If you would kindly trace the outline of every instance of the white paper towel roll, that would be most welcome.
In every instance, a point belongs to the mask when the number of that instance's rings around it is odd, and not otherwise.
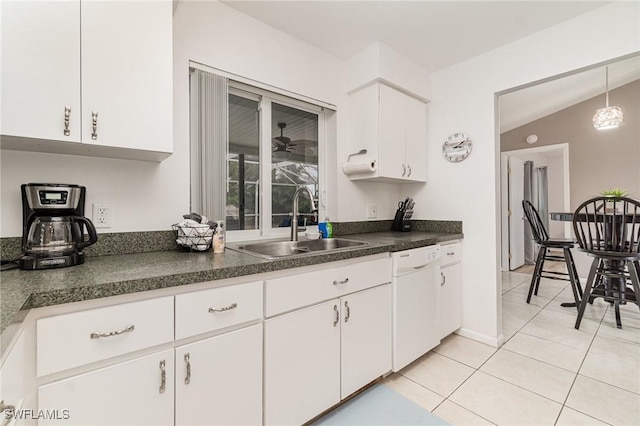
[[[377,161],[374,159],[363,159],[359,161],[353,161],[344,163],[342,167],[343,168],[343,172],[347,175],[365,173],[370,173],[376,171],[377,167]]]

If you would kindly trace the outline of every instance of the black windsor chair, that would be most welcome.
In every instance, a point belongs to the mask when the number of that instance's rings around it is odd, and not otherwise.
[[[640,201],[624,197],[601,197],[591,198],[580,205],[573,215],[573,226],[579,249],[594,258],[590,270],[584,292],[584,296],[579,308],[575,328],[579,329],[586,305],[585,301],[597,297],[602,297],[606,301],[614,305],[617,327],[622,328],[619,305],[629,302],[634,303],[640,307]]]
[[[575,303],[562,303],[561,305],[565,307],[579,306],[582,295],[578,274],[575,265],[571,250],[575,246],[576,242],[570,239],[550,239],[537,211],[533,205],[527,200],[523,200],[522,205],[526,216],[532,231],[535,242],[539,245],[539,249],[533,274],[527,298],[529,304],[533,293],[537,296],[541,278],[545,278],[569,281],[573,292]],[[564,261],[567,269],[567,273],[544,270],[544,263],[549,260],[556,261]],[[551,249],[562,250],[564,254],[561,256],[557,255],[550,251]]]

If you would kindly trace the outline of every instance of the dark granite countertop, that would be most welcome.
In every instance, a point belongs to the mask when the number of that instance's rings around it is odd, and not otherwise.
[[[2,272],[0,276],[0,328],[3,349],[9,339],[5,332],[9,326],[19,324],[24,318],[29,309],[171,287],[280,270],[420,247],[463,238],[462,233],[426,232],[381,232],[345,235],[344,238],[371,242],[368,246],[337,252],[310,255],[282,260],[267,260],[227,249],[223,254],[214,254],[210,251],[204,252],[164,251],[93,257],[88,257],[85,264],[67,268],[32,271],[11,270]]]

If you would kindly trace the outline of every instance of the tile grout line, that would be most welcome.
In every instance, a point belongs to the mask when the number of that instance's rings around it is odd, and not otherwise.
[[[605,315],[609,307],[607,307],[603,316],[598,324],[598,328],[597,328],[584,356],[576,374],[563,403],[562,404],[562,408],[558,414],[554,425],[556,425],[565,407],[569,408],[573,410],[589,417],[593,418],[593,417],[574,408],[566,406],[566,403],[576,382],[582,368],[591,348],[599,330],[601,326]],[[602,421],[608,424],[608,423],[596,418],[598,421]]]

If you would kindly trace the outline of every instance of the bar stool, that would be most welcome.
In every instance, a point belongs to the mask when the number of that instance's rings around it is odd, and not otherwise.
[[[537,295],[541,278],[545,278],[569,281],[573,292],[575,303],[562,303],[561,306],[566,307],[578,307],[582,296],[582,291],[571,250],[575,246],[576,242],[570,239],[550,239],[537,211],[533,205],[527,200],[523,200],[522,205],[526,216],[532,231],[535,242],[539,245],[539,249],[533,274],[527,298],[527,303],[529,303],[533,294]],[[560,261],[564,261],[567,268],[567,273],[544,270],[544,264],[546,260]],[[563,257],[550,253],[550,249],[559,249],[563,250]]]
[[[594,258],[585,287],[583,300],[579,307],[575,328],[579,328],[586,306],[586,300],[601,297],[614,306],[617,328],[622,328],[619,305],[629,302],[640,306],[640,202],[626,197],[596,197],[582,203],[576,210],[573,216],[573,225],[579,249]]]

